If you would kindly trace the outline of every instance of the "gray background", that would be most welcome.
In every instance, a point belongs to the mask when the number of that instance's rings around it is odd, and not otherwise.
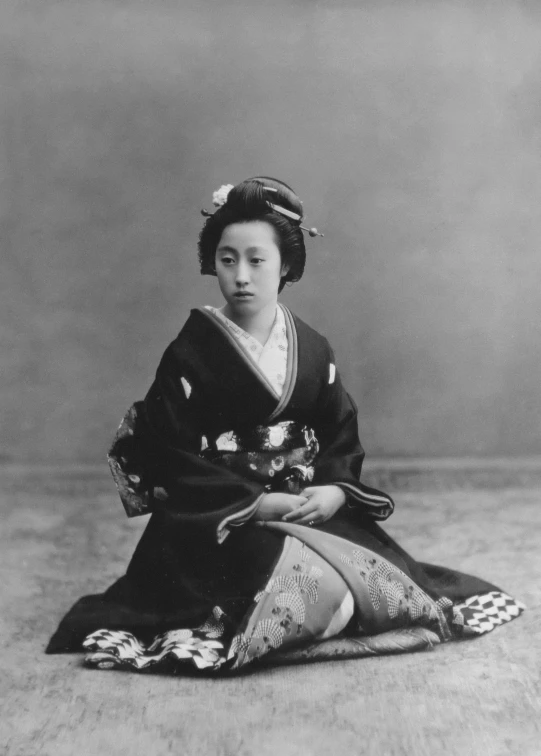
[[[4,2],[0,7],[0,192],[1,232],[0,321],[1,325],[0,450],[3,460],[101,461],[123,410],[147,390],[161,352],[182,326],[191,306],[221,303],[214,278],[200,278],[195,255],[201,207],[209,207],[213,189],[257,173],[273,174],[292,184],[304,200],[309,222],[325,232],[324,240],[308,240],[309,262],[304,280],[285,292],[284,301],[332,341],[343,376],[360,409],[361,437],[370,455],[524,455],[540,453],[540,306],[541,258],[537,249],[541,226],[541,7],[521,2],[296,2],[268,5],[209,2]]]

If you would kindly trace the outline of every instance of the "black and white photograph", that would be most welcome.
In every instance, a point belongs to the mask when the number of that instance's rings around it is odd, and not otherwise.
[[[0,393],[0,752],[6,756],[533,756],[541,754],[541,43],[541,5],[531,0],[293,0],[262,3],[233,0],[6,0],[0,7]]]

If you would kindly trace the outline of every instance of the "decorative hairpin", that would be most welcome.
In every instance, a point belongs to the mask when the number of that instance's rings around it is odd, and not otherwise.
[[[308,233],[310,237],[314,237],[318,236],[323,237],[324,235],[315,228],[307,228],[301,225],[302,216],[287,209],[267,201],[270,208],[286,217],[299,223],[299,227],[304,231]],[[232,184],[222,185],[218,190],[213,193],[213,204],[217,209],[221,207],[226,203],[229,192],[234,188]],[[201,213],[204,217],[210,217],[214,214],[202,208]],[[265,191],[278,192],[275,188],[264,186]]]
[[[268,201],[268,205],[275,211],[285,216],[286,217],[299,222],[299,226],[303,230],[305,231],[312,237],[318,236],[323,237],[324,235],[317,230],[317,229],[313,227],[309,229],[301,225],[300,224],[302,217],[299,215],[280,206],[274,204]]]
[[[231,184],[226,184],[228,185],[223,185],[217,190],[213,193],[212,201],[214,206],[218,208],[222,206],[226,203],[229,192],[235,187]]]

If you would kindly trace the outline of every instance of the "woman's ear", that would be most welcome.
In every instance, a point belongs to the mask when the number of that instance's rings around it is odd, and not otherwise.
[[[287,263],[282,264],[282,265],[280,274],[281,278],[285,277],[289,272],[291,266]]]

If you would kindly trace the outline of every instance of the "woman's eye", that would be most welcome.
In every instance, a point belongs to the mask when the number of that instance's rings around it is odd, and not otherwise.
[[[233,258],[229,257],[222,257],[221,260],[222,264],[228,265],[233,263],[234,262]]]
[[[252,258],[251,262],[254,264],[258,264],[264,261],[263,258]]]

